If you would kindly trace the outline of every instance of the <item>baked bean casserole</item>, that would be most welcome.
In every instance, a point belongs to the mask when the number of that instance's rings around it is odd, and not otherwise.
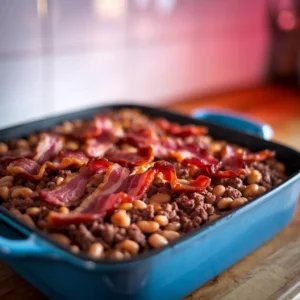
[[[103,258],[121,260],[155,248],[162,247],[191,231],[254,199],[286,178],[284,165],[276,160],[274,152],[267,150],[254,153],[237,145],[214,139],[208,135],[207,127],[191,125],[180,125],[161,118],[151,118],[131,108],[102,113],[89,120],[81,120],[67,121],[46,132],[36,133],[24,139],[12,140],[6,143],[0,143],[0,202],[3,206],[30,226],[35,227],[47,233],[57,242],[69,247],[73,253],[83,252],[96,259]]]

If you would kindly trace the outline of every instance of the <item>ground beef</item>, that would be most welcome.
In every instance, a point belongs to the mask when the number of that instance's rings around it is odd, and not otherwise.
[[[128,235],[128,237],[132,240],[136,242],[142,247],[144,247],[146,244],[146,236],[144,235],[136,224],[131,224],[129,228],[127,229]]]
[[[194,199],[195,203],[195,205],[200,205],[204,203],[205,198],[206,197],[199,193],[192,193],[191,195],[190,193],[190,198]]]
[[[91,229],[95,236],[99,236],[103,238],[103,239],[106,243],[111,244],[114,242],[114,239],[116,231],[117,228],[113,225],[108,223],[100,224],[98,222],[97,226],[93,227]]]
[[[204,204],[204,208],[207,213],[209,216],[214,214],[215,212],[215,207],[213,205],[209,204]]]
[[[114,242],[117,243],[121,242],[122,241],[127,238],[127,234],[126,229],[122,228],[118,228],[118,230],[116,230],[114,238]]]
[[[193,198],[189,198],[186,194],[181,194],[177,199],[176,197],[175,201],[179,208],[183,209],[186,213],[190,213],[195,207],[195,200]]]
[[[274,185],[279,184],[282,180],[286,178],[286,176],[285,175],[274,168],[274,163],[273,161],[269,162],[270,163],[266,164],[262,162],[255,162],[251,163],[250,167],[257,170],[261,172],[262,176],[261,184],[265,187],[270,189],[272,185]]]
[[[86,225],[82,224],[78,225],[80,226],[71,225],[69,226],[68,231],[69,235],[75,244],[79,245],[81,249],[86,251],[89,247],[95,240],[95,238],[91,231],[87,229]]]
[[[210,203],[211,203],[211,204],[215,202],[216,198],[216,196],[210,192],[208,192],[207,194],[206,192],[205,198],[205,202]]]
[[[237,198],[242,197],[242,193],[237,189],[234,188],[230,186],[226,186],[225,193],[224,191],[223,197],[229,197],[233,199]]]
[[[160,215],[164,215],[168,218],[169,222],[179,221],[179,217],[177,214],[179,210],[178,206],[176,202],[171,202],[173,203],[168,203],[161,205],[161,210],[157,213]]]
[[[183,231],[186,233],[191,231],[199,227],[203,223],[203,219],[201,217],[197,216],[195,216],[190,218],[186,216],[182,216],[181,219]]]
[[[242,179],[238,177],[234,178],[230,178],[222,179],[218,181],[217,181],[216,185],[220,184],[226,186],[230,186],[241,191],[245,188],[245,186]]]
[[[6,208],[10,210],[12,209],[16,209],[22,211],[20,212],[25,213],[27,208],[36,206],[36,205],[40,203],[36,203],[36,201],[30,197],[26,197],[25,199],[21,198],[13,199],[8,202],[4,202],[3,205]]]
[[[152,220],[154,216],[154,207],[152,206],[147,206],[147,208],[145,209],[131,209],[128,213],[131,219],[131,222],[134,223],[143,220]]]
[[[188,232],[198,227],[203,223],[208,220],[208,216],[214,214],[214,207],[210,204],[204,203],[204,196],[198,193],[194,193],[189,195],[185,194],[181,194],[178,198],[175,199],[177,205],[179,209],[178,212],[179,218],[182,225],[183,231]]]

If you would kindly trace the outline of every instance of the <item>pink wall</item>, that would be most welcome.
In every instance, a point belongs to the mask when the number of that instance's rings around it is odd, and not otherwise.
[[[194,93],[203,93],[259,83],[264,79],[266,62],[268,55],[269,36],[267,23],[266,0],[213,0],[209,1],[195,0],[143,0],[138,1],[114,0],[51,0],[29,0],[24,2],[17,0],[0,0],[1,7],[0,16],[0,126],[12,124],[46,115],[104,103],[120,102],[124,99],[151,104],[161,104],[182,95]],[[44,4],[48,4],[47,11]]]

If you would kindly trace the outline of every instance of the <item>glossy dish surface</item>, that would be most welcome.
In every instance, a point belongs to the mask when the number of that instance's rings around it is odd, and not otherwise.
[[[224,139],[251,149],[251,151],[258,151],[266,148],[277,152],[279,159],[288,166],[287,174],[292,175],[277,187],[253,201],[213,222],[205,224],[201,228],[188,233],[184,237],[164,248],[138,255],[135,259],[114,264],[102,260],[98,263],[90,262],[64,251],[62,247],[53,245],[47,237],[30,229],[11,217],[5,210],[1,216],[3,222],[1,229],[3,234],[4,229],[10,238],[13,233],[11,226],[22,231],[26,237],[32,231],[31,239],[20,241],[5,240],[6,245],[10,247],[10,251],[2,251],[2,256],[24,276],[49,296],[69,299],[83,295],[75,286],[71,292],[71,282],[76,275],[81,278],[87,294],[92,298],[98,293],[104,293],[106,297],[118,298],[123,297],[142,299],[150,299],[157,297],[163,293],[168,299],[174,299],[182,297],[216,275],[278,232],[291,218],[299,192],[297,180],[299,184],[299,164],[299,154],[295,151],[279,145],[203,122],[157,109],[140,107],[143,111],[155,117],[163,117],[184,124],[190,123],[208,126],[210,133],[217,139]],[[58,270],[63,269],[64,275],[70,277],[70,283],[63,287],[57,288],[59,278],[53,278],[46,274],[41,278],[35,278],[41,264],[46,268]],[[68,118],[88,117],[95,113],[100,108],[79,114],[59,117],[55,119],[51,119],[45,127],[50,127]],[[23,127],[23,131],[17,136],[18,129],[14,129],[15,137],[25,136],[38,128],[37,124]],[[17,257],[29,256],[36,270],[31,267],[28,275],[28,261],[17,259]],[[22,251],[13,246],[21,246],[23,241],[23,247]],[[13,137],[6,130],[7,139]]]

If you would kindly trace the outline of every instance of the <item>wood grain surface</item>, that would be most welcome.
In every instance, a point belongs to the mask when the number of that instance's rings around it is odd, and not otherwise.
[[[298,205],[293,221],[281,232],[274,238],[233,266],[188,296],[185,300],[200,299],[245,300],[251,299],[264,300],[278,299],[282,300],[293,299],[300,291],[300,206]],[[275,132],[275,139],[281,142],[300,150],[300,95],[299,91],[281,87],[268,86],[248,89],[240,91],[230,92],[200,98],[196,96],[186,96],[181,99],[176,99],[169,108],[182,113],[190,113],[193,109],[201,107],[223,107],[235,110],[263,120],[271,124]],[[41,300],[46,298],[4,263],[0,262],[0,300],[12,300],[26,299]]]

